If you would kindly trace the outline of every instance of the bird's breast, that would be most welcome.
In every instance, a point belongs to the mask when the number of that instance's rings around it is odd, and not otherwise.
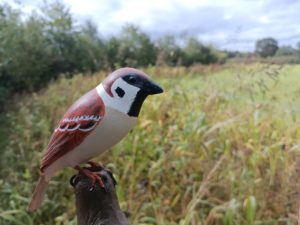
[[[65,167],[69,166],[73,167],[81,163],[83,163],[100,154],[117,144],[120,141],[132,130],[136,121],[136,117],[131,117],[126,114],[120,112],[116,110],[110,108],[106,108],[104,117],[95,129],[95,130],[90,133],[81,144],[60,158],[47,169],[46,174],[49,179],[55,172]]]
[[[72,163],[76,162],[76,164],[84,162],[97,155],[102,153],[115,145],[120,141],[133,129],[136,119],[135,117],[131,117],[127,115],[116,110],[110,108],[106,108],[106,111],[103,119],[92,133],[84,140],[82,144],[75,149],[75,158],[71,160]]]

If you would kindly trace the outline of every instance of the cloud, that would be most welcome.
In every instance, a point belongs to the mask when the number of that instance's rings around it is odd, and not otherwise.
[[[253,50],[255,43],[257,39],[270,36],[276,38],[280,44],[286,44],[295,45],[300,39],[300,19],[299,15],[300,1],[296,0],[228,0],[224,1],[196,0],[147,0],[143,1],[137,0],[112,0],[108,1],[104,0],[63,0],[66,4],[70,6],[73,14],[80,20],[84,20],[91,18],[94,22],[98,24],[99,30],[103,35],[117,34],[124,25],[130,23],[138,25],[145,31],[149,33],[154,39],[162,35],[172,33],[178,35],[193,35],[205,42],[212,43],[221,48],[241,50]],[[26,10],[30,10],[38,5],[37,1],[29,0],[23,0],[22,3]],[[14,0],[5,0],[10,3]]]

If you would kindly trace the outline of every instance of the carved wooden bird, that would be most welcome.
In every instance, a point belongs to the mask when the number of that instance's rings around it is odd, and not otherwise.
[[[54,131],[50,139],[47,150],[42,159],[40,169],[40,177],[29,205],[29,210],[32,211],[39,207],[43,199],[47,185],[51,177],[58,171],[66,167],[73,167],[83,172],[93,180],[103,184],[99,177],[84,168],[79,167],[79,164],[87,162],[92,158],[102,153],[118,143],[121,140],[132,130],[140,111],[142,105],[147,96],[162,93],[163,89],[151,80],[148,75],[141,71],[133,68],[122,68],[113,72],[109,75],[95,88],[91,90],[78,99],[67,111]]]

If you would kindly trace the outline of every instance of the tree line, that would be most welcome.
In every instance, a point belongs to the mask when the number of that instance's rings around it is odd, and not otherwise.
[[[19,10],[13,8],[6,4],[0,5],[0,102],[2,110],[7,99],[17,93],[37,90],[45,86],[50,80],[55,79],[61,74],[71,76],[76,73],[93,72],[103,69],[112,69],[125,66],[138,67],[145,67],[151,65],[165,65],[174,66],[178,65],[189,66],[196,63],[206,64],[223,62],[225,57],[223,52],[219,51],[211,46],[205,45],[193,37],[186,38],[183,44],[179,45],[174,35],[167,35],[155,41],[151,40],[150,36],[135,25],[126,25],[119,34],[106,38],[102,37],[99,33],[96,25],[91,21],[79,24],[73,17],[68,7],[58,1],[54,3],[46,3],[36,11],[25,15]]]
[[[180,40],[180,45],[177,37],[173,35],[166,35],[154,40],[137,26],[127,25],[116,35],[104,38],[98,31],[96,24],[91,21],[80,23],[73,18],[69,8],[57,0],[54,4],[45,2],[39,9],[28,14],[24,14],[19,10],[13,8],[6,4],[0,5],[0,113],[8,99],[18,93],[35,91],[45,86],[50,81],[57,78],[62,74],[69,76],[78,73],[93,72],[105,69],[110,70],[120,67],[128,66],[133,67],[145,67],[153,65],[182,66],[190,66],[194,64],[202,64],[223,63],[230,58],[240,58],[250,53],[245,53],[219,50],[210,45],[203,44],[196,38],[190,36]],[[278,46],[278,42],[273,38],[264,38],[256,41],[255,53],[262,58],[276,56],[299,56],[297,63],[300,58],[300,46],[296,49],[289,46]]]

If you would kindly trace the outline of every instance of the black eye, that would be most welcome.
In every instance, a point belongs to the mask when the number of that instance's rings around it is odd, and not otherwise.
[[[131,84],[135,84],[137,80],[136,79],[134,76],[130,76],[129,79],[129,83]]]
[[[115,90],[118,95],[118,96],[122,98],[125,94],[125,91],[121,88],[119,87],[118,86]]]

